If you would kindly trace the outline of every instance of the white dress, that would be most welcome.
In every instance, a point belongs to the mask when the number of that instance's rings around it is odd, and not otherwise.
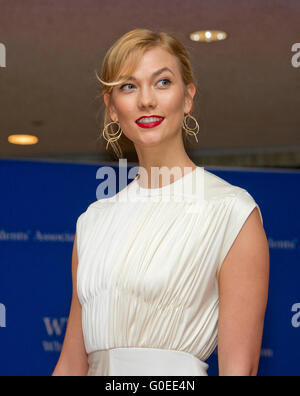
[[[115,196],[98,200],[90,205],[86,211],[79,216],[76,227],[78,254],[77,290],[82,309],[82,325],[85,346],[90,366],[88,376],[139,375],[167,375],[182,376],[186,375],[207,376],[208,366],[205,362],[217,346],[218,317],[218,275],[222,264],[229,250],[250,213],[257,206],[262,220],[260,209],[247,190],[231,184],[201,167],[197,167],[173,183],[154,189],[140,187],[137,178]]]

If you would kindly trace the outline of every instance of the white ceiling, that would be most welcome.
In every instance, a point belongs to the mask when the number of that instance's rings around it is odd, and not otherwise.
[[[224,155],[229,154],[227,164],[232,164],[233,153],[239,159],[237,164],[245,164],[245,158],[249,159],[249,165],[300,167],[300,69],[292,66],[292,45],[300,41],[300,0],[294,0],[64,0],[0,0],[0,42],[6,46],[7,67],[0,70],[0,158],[51,158],[99,161],[113,159],[96,140],[103,128],[103,103],[98,97],[99,84],[96,79],[94,71],[100,72],[101,63],[106,51],[123,33],[135,28],[148,28],[157,31],[165,31],[177,36],[189,50],[198,84],[199,94],[195,113],[201,128],[198,145],[191,147],[191,155],[195,158],[213,158],[214,164],[225,163]],[[194,43],[189,40],[189,34],[195,30],[216,29],[227,31],[229,40],[212,44]],[[41,139],[38,145],[28,147],[11,145],[6,139],[12,133],[33,133]],[[128,161],[135,161],[135,153],[128,153]]]

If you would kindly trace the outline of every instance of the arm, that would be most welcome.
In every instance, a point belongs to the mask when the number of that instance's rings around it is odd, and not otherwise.
[[[87,376],[88,368],[88,362],[84,344],[82,329],[82,309],[77,294],[77,270],[78,266],[77,245],[77,235],[75,235],[72,258],[72,269],[73,291],[72,303],[65,337],[60,357],[52,376]]]
[[[219,371],[220,376],[256,376],[258,371],[265,314],[268,296],[269,274],[269,247],[265,232],[259,216],[257,207],[249,216],[228,253],[222,265],[219,275],[219,308],[218,341]]]

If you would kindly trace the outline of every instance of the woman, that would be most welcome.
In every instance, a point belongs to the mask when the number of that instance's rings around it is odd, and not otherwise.
[[[134,144],[139,160],[139,175],[117,195],[123,202],[111,198],[96,200],[78,219],[73,251],[73,298],[67,330],[60,358],[53,375],[95,376],[110,375],[188,375],[207,376],[207,359],[218,344],[219,376],[257,376],[267,298],[269,274],[269,249],[258,205],[246,190],[231,184],[194,164],[185,151],[182,133],[196,136],[199,130],[197,122],[191,115],[196,88],[190,61],[184,47],[173,37],[164,33],[157,34],[148,30],[136,29],[121,37],[108,52],[104,60],[101,78],[106,109],[105,126],[103,135],[120,159],[122,155],[121,136],[125,136]],[[195,120],[196,128],[187,127],[191,120]],[[118,127],[117,133],[112,129],[113,125]]]

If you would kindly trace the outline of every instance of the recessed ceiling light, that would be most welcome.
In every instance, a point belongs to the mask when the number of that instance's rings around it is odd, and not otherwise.
[[[23,145],[33,145],[38,143],[39,139],[35,136],[31,135],[20,134],[16,134],[14,135],[10,135],[8,138],[8,142],[12,144]]]
[[[207,43],[224,40],[228,37],[227,33],[226,33],[222,31],[209,30],[205,30],[203,31],[198,31],[191,34],[190,33],[190,38],[192,41],[201,42],[207,42]]]

